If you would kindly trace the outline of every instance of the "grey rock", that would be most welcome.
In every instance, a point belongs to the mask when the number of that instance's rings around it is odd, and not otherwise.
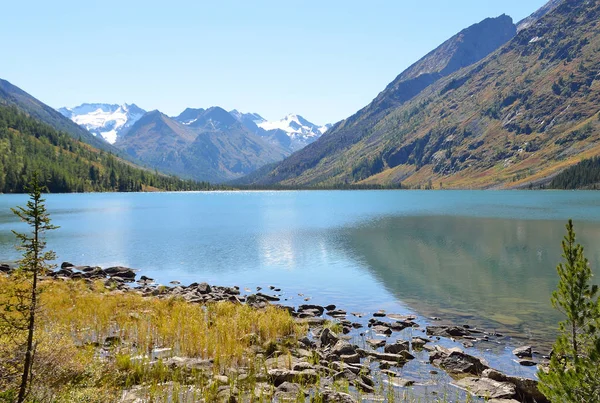
[[[421,348],[426,344],[430,342],[430,341],[431,340],[420,337],[414,337],[411,341],[413,348]]]
[[[345,355],[352,355],[356,353],[355,348],[348,342],[344,340],[339,340],[333,347],[330,352],[338,356]]]
[[[115,267],[110,267],[104,270],[105,273],[112,277],[119,277],[124,279],[127,281],[133,281],[134,278],[135,280],[136,275],[134,270],[126,267],[120,266],[113,266]]]
[[[435,350],[431,352],[429,359],[430,363],[442,368],[451,373],[460,374],[470,374],[479,376],[488,367],[484,362],[477,358],[455,349],[449,350],[436,345]]]
[[[459,380],[455,381],[456,385],[467,390],[476,396],[490,399],[491,398],[511,398],[516,396],[516,387],[514,384],[507,382],[501,382],[488,378],[465,377]]]
[[[483,372],[483,376],[500,382],[510,382],[516,386],[518,399],[522,401],[534,401],[540,403],[549,403],[549,400],[538,390],[538,382],[534,380],[526,378],[513,376],[508,376],[499,372],[499,371],[492,369],[487,369]]]
[[[357,400],[347,393],[330,391],[324,391],[322,394],[323,403],[357,403]]]
[[[319,316],[323,314],[324,313],[324,309],[322,306],[311,304],[303,304],[298,307],[298,311],[302,311],[312,309],[316,309],[318,312],[319,310]]]
[[[340,359],[342,362],[349,363],[359,364],[360,362],[360,355],[356,353],[352,354],[344,354],[340,355]]]
[[[278,386],[274,396],[279,400],[286,400],[295,401],[295,398],[300,394],[301,390],[300,386],[298,384],[290,382],[284,382]]]
[[[386,341],[383,339],[367,339],[366,342],[368,344],[374,348],[378,348],[382,347],[386,345]]]
[[[513,354],[520,358],[531,358],[532,356],[532,347],[530,346],[523,346],[517,348],[513,350]]]
[[[444,337],[460,337],[469,336],[470,332],[466,329],[462,327],[452,326],[429,326],[425,328],[428,335]]]
[[[384,347],[384,352],[387,353],[393,354],[397,354],[404,351],[409,351],[409,343],[406,341],[398,340],[393,344],[389,344]]]
[[[389,327],[380,325],[376,325],[371,327],[371,329],[377,334],[381,334],[389,336],[392,334],[392,330]]]
[[[205,282],[198,284],[196,288],[199,293],[202,294],[208,294],[212,292],[212,289],[210,285]]]
[[[324,328],[319,337],[320,342],[322,347],[334,345],[340,340],[338,336],[334,332],[327,328]]]
[[[256,295],[263,298],[268,301],[274,302],[276,301],[280,301],[280,298],[259,292]]]

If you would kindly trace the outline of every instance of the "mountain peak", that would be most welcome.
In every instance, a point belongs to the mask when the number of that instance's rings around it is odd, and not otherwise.
[[[310,122],[298,114],[290,113],[278,121],[264,121],[257,123],[257,126],[267,132],[279,131],[285,133],[291,140],[297,144],[297,149],[301,148],[319,138],[331,125],[320,126]]]
[[[84,103],[74,107],[64,107],[57,109],[60,113],[86,129],[96,136],[99,136],[111,144],[115,143],[119,137],[123,135],[130,127],[147,112],[133,104]]]

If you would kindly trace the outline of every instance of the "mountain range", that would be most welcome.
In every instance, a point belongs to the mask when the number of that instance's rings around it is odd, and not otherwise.
[[[597,25],[600,15],[600,1],[571,0],[562,2],[552,1],[524,22],[515,25],[508,16],[487,19],[460,32],[403,72],[368,105],[349,118],[337,123],[318,140],[275,165],[264,168],[238,182],[257,185],[302,186],[371,185],[400,185],[411,187],[487,188],[535,186],[550,182],[554,175],[583,158],[600,154],[600,121],[597,114],[600,109],[600,34]]]
[[[318,126],[295,114],[290,114],[278,121],[270,122],[255,113],[242,113],[236,110],[228,112],[218,107],[203,109],[187,108],[180,115],[170,117],[158,111],[147,112],[134,104],[116,104],[86,103],[72,108],[62,107],[58,111],[96,136],[102,138],[134,159],[162,171],[193,179],[221,182],[241,177],[269,163],[278,161],[318,139],[331,125]]]
[[[5,116],[25,114],[28,128],[39,122],[88,145],[153,169],[187,178],[254,186],[303,187],[382,186],[421,188],[517,188],[559,183],[590,184],[580,159],[600,156],[600,30],[596,27],[600,16],[600,0],[552,0],[530,16],[516,24],[506,15],[486,19],[459,32],[401,73],[363,109],[334,125],[315,125],[298,115],[291,114],[278,121],[267,121],[257,113],[229,112],[219,107],[204,109],[188,108],[177,116],[168,116],[158,111],[146,111],[133,104],[85,104],[56,111],[7,81],[0,80],[0,107],[9,109]],[[12,160],[18,166],[12,175],[22,175],[31,167]],[[61,136],[52,134],[47,138],[66,146]],[[72,144],[69,149],[84,153],[87,149]],[[122,185],[129,190],[140,186],[130,183]],[[144,177],[126,174],[142,183]],[[595,161],[584,166],[597,166]],[[85,188],[83,181],[76,188]]]

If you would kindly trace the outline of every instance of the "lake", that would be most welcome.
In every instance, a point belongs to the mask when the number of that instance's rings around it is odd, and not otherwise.
[[[283,191],[279,192],[224,192],[105,194],[56,194],[47,196],[47,204],[54,223],[62,228],[48,234],[48,246],[58,253],[59,260],[84,265],[122,265],[141,269],[142,273],[164,284],[174,279],[186,283],[206,281],[212,284],[235,285],[249,289],[272,285],[281,287],[289,304],[303,303],[305,298],[316,303],[333,303],[349,311],[371,312],[380,309],[404,313],[408,312],[496,330],[510,336],[525,337],[539,343],[549,343],[553,338],[559,317],[550,305],[550,295],[557,285],[556,267],[561,255],[560,245],[567,219],[574,218],[577,235],[596,274],[600,261],[600,192],[530,191]],[[0,195],[0,261],[18,259],[12,229],[25,230],[8,208],[26,203],[27,195]]]

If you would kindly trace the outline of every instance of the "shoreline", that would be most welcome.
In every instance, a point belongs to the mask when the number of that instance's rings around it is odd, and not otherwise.
[[[425,318],[412,315],[401,315],[381,311],[369,313],[347,312],[334,304],[323,306],[304,301],[293,306],[282,304],[282,289],[271,286],[253,291],[232,287],[212,286],[206,283],[183,285],[175,281],[167,286],[156,284],[154,280],[143,275],[138,277],[139,271],[120,266],[103,269],[92,266],[76,266],[65,261],[50,277],[59,280],[103,281],[106,287],[120,293],[137,293],[144,297],[161,299],[178,298],[192,304],[208,304],[224,301],[247,305],[259,310],[274,306],[287,311],[297,322],[308,326],[308,333],[299,339],[299,348],[327,363],[328,370],[323,365],[304,368],[317,372],[309,377],[331,377],[349,382],[354,392],[372,394],[387,385],[399,390],[425,397],[432,386],[431,377],[438,379],[434,390],[469,390],[478,396],[515,397],[522,401],[528,401],[537,389],[533,387],[535,381],[516,374],[505,375],[493,369],[481,355],[488,345],[508,347],[503,335],[465,325],[446,325],[441,318],[434,318],[431,325],[422,324]],[[275,388],[295,380],[302,371],[294,370],[295,365],[275,365],[269,374]],[[529,346],[514,350],[516,365],[534,366],[544,364],[547,357]],[[301,357],[294,357],[299,369],[305,366]],[[500,385],[504,388],[499,396],[495,391]],[[331,373],[331,365],[335,366],[335,373]],[[362,374],[367,368],[368,375]]]

